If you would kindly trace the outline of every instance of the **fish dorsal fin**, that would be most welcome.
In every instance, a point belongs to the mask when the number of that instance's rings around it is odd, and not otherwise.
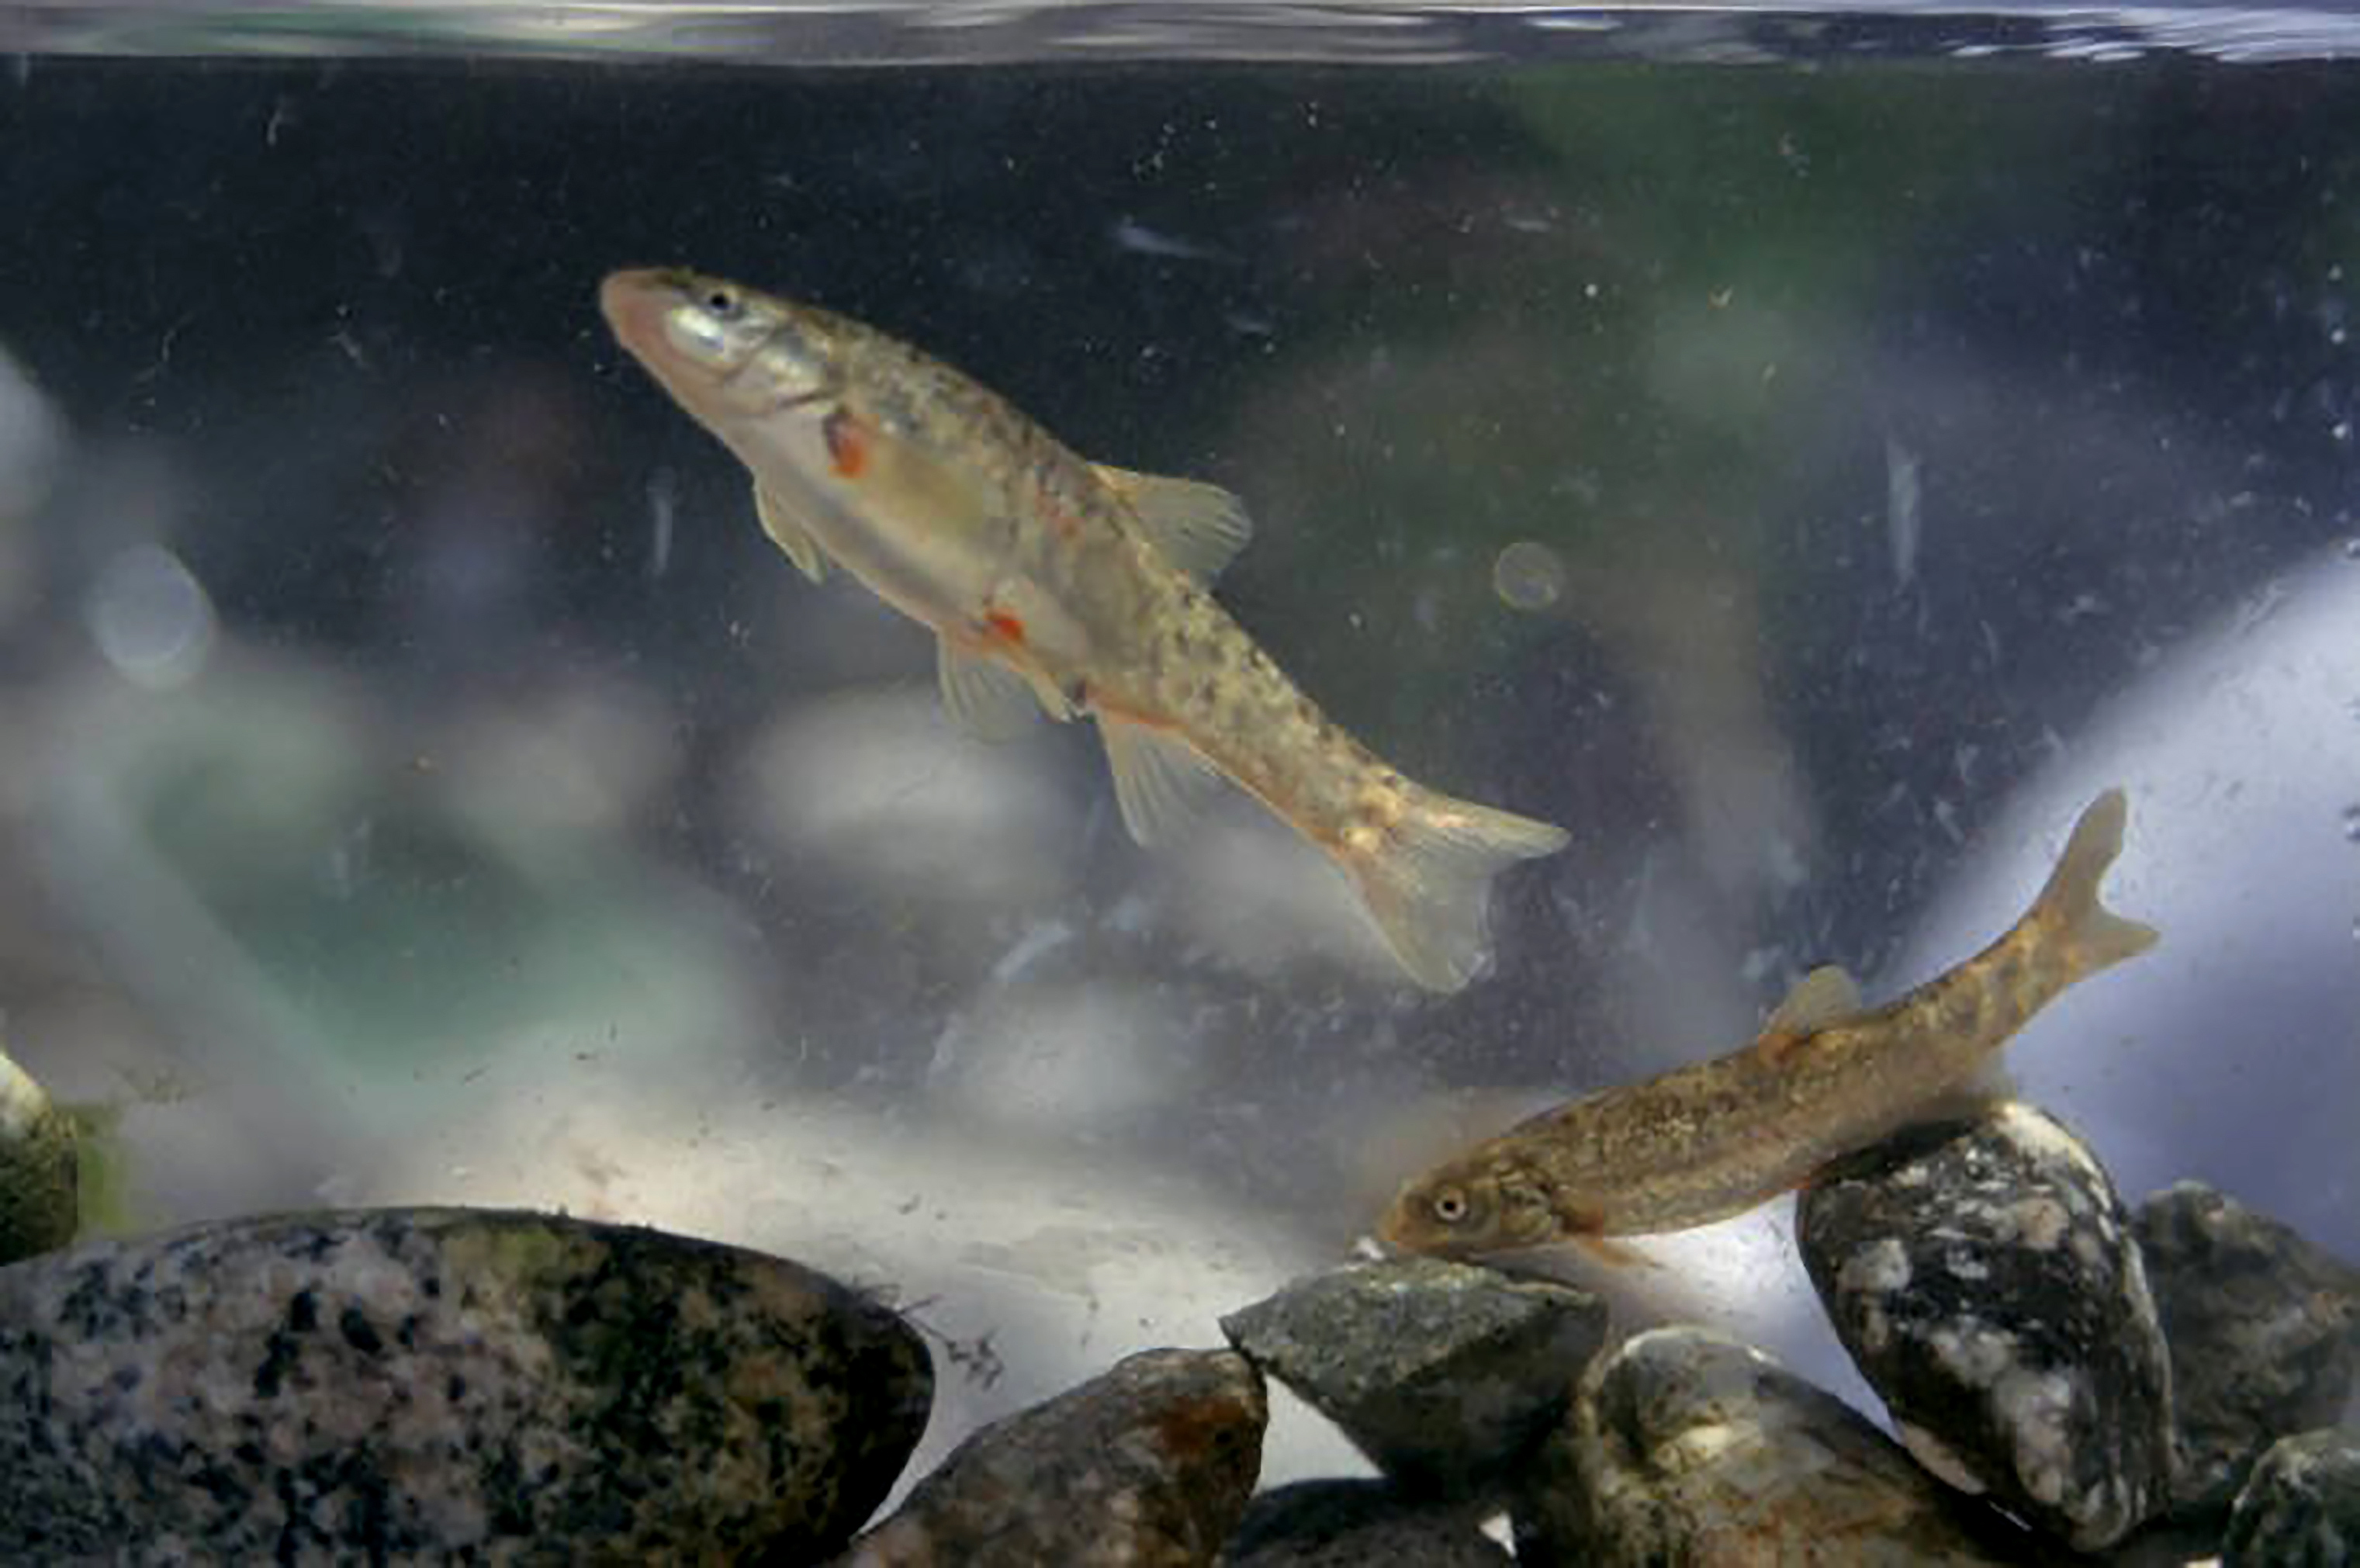
[[[1174,731],[1161,729],[1101,711],[1098,717],[1124,821],[1133,839],[1147,848],[1173,842],[1188,831],[1219,775],[1203,755]]]
[[[1097,474],[1129,504],[1144,535],[1164,559],[1203,585],[1211,583],[1251,538],[1251,522],[1239,497],[1210,483],[1151,476],[1102,465],[1095,466]]]
[[[1036,693],[1025,676],[993,660],[959,649],[947,639],[937,637],[938,674],[945,707],[961,729],[981,740],[995,741],[1009,740],[1027,729],[1036,710]]]
[[[765,533],[783,551],[806,577],[815,583],[825,579],[828,560],[815,539],[784,502],[759,484],[755,488],[757,514]]]
[[[1801,978],[1766,1020],[1763,1031],[1766,1035],[1798,1036],[1820,1030],[1861,1012],[1862,1003],[1857,985],[1844,970],[1833,965],[1816,968]]]

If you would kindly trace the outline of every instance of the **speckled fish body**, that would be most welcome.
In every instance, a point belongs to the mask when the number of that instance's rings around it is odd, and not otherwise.
[[[951,367],[859,323],[688,271],[633,269],[606,279],[600,304],[619,343],[752,471],[763,527],[809,576],[835,563],[936,635],[944,697],[956,718],[983,735],[1005,734],[1035,706],[1055,719],[1086,713],[1100,726],[1127,827],[1142,844],[1164,840],[1183,827],[1199,783],[1220,774],[1238,783],[1324,851],[1348,874],[1404,969],[1429,989],[1457,990],[1481,967],[1489,881],[1507,864],[1561,848],[1561,829],[1445,795],[1409,781],[1329,720],[1208,594],[1208,583],[1251,532],[1236,499],[1212,486],[1138,475],[1088,464],[997,395]]]
[[[1455,1255],[1687,1228],[1728,1217],[1802,1183],[1821,1168],[1937,1111],[1972,1085],[2007,1039],[2073,982],[2151,947],[2156,932],[2102,906],[2097,885],[2119,851],[2127,807],[2120,791],[2107,791],[2083,813],[2043,892],[2018,923],[1979,954],[1882,1008],[1861,1010],[1850,981],[1835,969],[1817,970],[1798,986],[1754,1041],[1725,1056],[1588,1096],[1539,1114],[1406,1184],[1380,1224],[1380,1234],[1399,1250]]]

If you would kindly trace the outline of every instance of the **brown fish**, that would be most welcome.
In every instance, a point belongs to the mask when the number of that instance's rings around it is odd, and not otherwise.
[[[978,382],[883,334],[842,317],[684,270],[626,270],[605,280],[599,302],[618,342],[751,470],[764,530],[815,581],[832,560],[936,636],[941,688],[951,713],[976,733],[1003,734],[1037,707],[1058,720],[1087,713],[1099,725],[1126,826],[1142,845],[1173,838],[1203,783],[1225,774],[1328,854],[1349,879],[1401,965],[1419,984],[1446,992],[1464,986],[1484,959],[1489,882],[1508,864],[1562,848],[1560,828],[1451,797],[1410,781],[1329,720],[1207,593],[1208,583],[1251,534],[1243,507],[1219,488],[1090,465]]]
[[[1404,1185],[1379,1225],[1380,1237],[1398,1250],[1458,1256],[1568,1241],[1587,1243],[1608,1256],[1624,1255],[1603,1237],[1684,1229],[1731,1216],[1803,1183],[1823,1167],[1937,1111],[1974,1080],[2006,1040],[2074,981],[2148,948],[2158,933],[2102,906],[2098,884],[2120,850],[2127,807],[2121,790],[2106,791],[2084,811],[2044,888],[2022,919],[1981,953],[1880,1009],[1863,1011],[1851,979],[1832,967],[1805,976],[1754,1042],[1730,1054],[1579,1099],[1533,1117]]]

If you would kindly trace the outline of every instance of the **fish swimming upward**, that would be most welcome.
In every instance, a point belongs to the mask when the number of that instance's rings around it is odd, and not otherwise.
[[[1561,828],[1441,795],[1405,778],[1327,718],[1209,595],[1207,586],[1250,535],[1237,499],[1214,487],[1087,464],[1004,400],[954,369],[859,323],[683,269],[617,271],[602,284],[600,306],[619,344],[752,471],[758,514],[768,535],[814,581],[832,561],[937,636],[939,680],[950,713],[971,731],[998,738],[1037,707],[1060,721],[1085,713],[1098,723],[1125,825],[1142,845],[1169,840],[1185,824],[1201,784],[1226,774],[1329,856],[1352,883],[1401,966],[1421,985],[1444,992],[1463,987],[1485,959],[1489,882],[1509,863],[1554,852],[1568,841]]]
[[[2123,793],[2111,789],[2085,809],[2043,890],[2022,919],[1981,953],[1881,1008],[1863,1011],[1852,981],[1840,969],[1821,968],[1804,977],[1751,1044],[1722,1057],[1579,1099],[1535,1116],[1404,1185],[1379,1225],[1379,1236],[1399,1251],[1459,1256],[1564,1242],[1584,1243],[1612,1259],[1628,1255],[1603,1237],[1684,1229],[1728,1217],[1804,1183],[1828,1163],[1957,1104],[2010,1036],[2073,982],[2148,948],[2158,933],[2102,906],[2097,887],[2120,850],[2127,809]]]

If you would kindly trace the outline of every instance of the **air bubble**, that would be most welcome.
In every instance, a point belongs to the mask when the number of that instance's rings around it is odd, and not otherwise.
[[[2342,816],[2343,834],[2348,842],[2360,843],[2360,803],[2344,807]]]
[[[168,690],[186,684],[202,670],[213,648],[217,630],[213,608],[203,587],[173,553],[155,544],[139,544],[122,551],[102,568],[83,605],[85,623],[104,656],[126,678],[150,690]]]
[[[1562,596],[1567,583],[1564,569],[1556,553],[1546,546],[1531,542],[1518,542],[1504,548],[1495,560],[1493,577],[1495,590],[1502,600],[1513,609],[1526,611],[1545,610],[1555,605]]]

